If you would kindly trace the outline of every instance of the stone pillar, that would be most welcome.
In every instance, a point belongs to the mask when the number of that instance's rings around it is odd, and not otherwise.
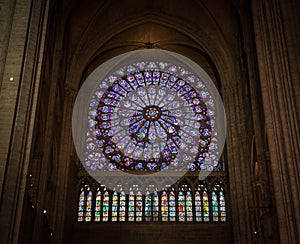
[[[5,39],[1,55],[1,64],[5,65],[1,68],[0,113],[0,190],[1,194],[0,211],[0,243],[18,243],[26,180],[28,166],[32,144],[32,139],[40,80],[40,76],[43,57],[48,8],[48,1],[24,0],[18,0],[14,1],[5,1],[3,5],[3,12],[13,13],[12,18],[7,20],[6,31],[0,40]]]
[[[233,84],[232,86],[223,88],[222,92],[223,96],[223,101],[225,108],[227,124],[227,130],[226,143],[228,159],[228,169],[230,185],[231,202],[232,210],[232,223],[235,243],[250,243],[251,241],[253,229],[252,224],[252,220],[251,207],[253,207],[253,188],[251,182],[251,174],[250,176],[251,168],[250,164],[251,142],[251,130],[247,128],[246,121],[247,121],[242,88],[241,84]]]
[[[296,95],[300,91],[299,72],[297,76],[291,76],[291,70],[298,65],[289,58],[294,55],[294,50],[288,47],[286,40],[288,37],[284,28],[285,19],[283,17],[282,10],[294,12],[294,9],[287,10],[287,6],[285,1],[271,0],[252,0],[254,26],[260,79],[268,140],[269,144],[271,170],[274,184],[274,190],[278,220],[279,231],[281,243],[300,243],[300,196],[299,192],[300,186],[300,148],[299,111],[297,111],[297,102],[300,103]],[[296,23],[291,23],[294,27]],[[299,22],[296,27],[299,28]]]
[[[69,88],[65,88],[65,97],[64,101],[63,110],[62,130],[60,141],[60,150],[58,158],[59,164],[56,171],[58,175],[57,176],[55,184],[57,186],[55,194],[54,209],[53,214],[54,218],[52,223],[53,227],[54,234],[53,239],[53,243],[64,243],[64,234],[66,229],[68,229],[68,226],[65,226],[66,222],[67,214],[69,206],[70,207],[68,203],[70,202],[67,198],[68,195],[70,175],[72,176],[74,174],[73,167],[70,163],[76,163],[71,160],[74,152],[74,148],[72,132],[72,114],[77,92]],[[71,209],[75,208],[72,204]]]

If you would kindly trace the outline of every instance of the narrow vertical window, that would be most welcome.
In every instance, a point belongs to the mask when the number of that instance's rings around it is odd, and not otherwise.
[[[135,196],[132,190],[129,194],[128,215],[128,221],[134,221],[135,219]]]
[[[193,204],[192,195],[190,191],[190,189],[189,189],[186,194],[186,220],[190,222],[193,221]]]
[[[138,192],[136,196],[136,221],[140,222],[141,220],[142,222],[143,206],[143,196],[141,192]]]
[[[126,211],[126,195],[124,191],[123,190],[120,194],[120,199],[119,214],[119,221],[123,222],[125,221]]]
[[[78,219],[77,217],[78,222],[82,222],[84,219],[84,214],[85,202],[86,198],[84,189],[83,186],[80,190],[79,200],[78,211]]]
[[[218,204],[218,199],[217,190],[218,189],[214,188],[211,195],[212,201],[212,214],[213,220],[214,222],[218,222],[219,220]]]
[[[114,192],[114,193],[112,197],[112,221],[114,222],[118,220],[118,202],[119,198],[118,200],[119,197],[117,192]]]
[[[173,190],[172,190],[169,195],[169,212],[170,218],[169,216],[170,221],[176,221],[176,207],[175,194]]]
[[[219,203],[220,217],[221,215],[220,220],[223,222],[227,221],[226,220],[226,210],[225,199],[224,192],[223,188],[221,188],[219,194]]]
[[[185,221],[185,197],[184,193],[180,190],[178,194],[178,217],[180,222]]]
[[[95,207],[95,214],[94,219],[95,217],[95,222],[99,222],[101,217],[101,191],[99,187],[96,192]]]
[[[168,221],[168,199],[166,191],[163,191],[161,195],[161,209],[162,221]]]
[[[153,194],[153,221],[158,221],[159,217],[159,199],[158,194],[159,193],[155,192]]]
[[[93,195],[91,190],[90,189],[89,187],[87,190],[87,198],[85,212],[85,220],[86,222],[90,222],[91,221],[92,211],[92,197]]]
[[[148,191],[145,196],[145,221],[151,221],[152,219],[152,215],[151,206],[152,202],[151,199],[151,195]]]
[[[109,221],[108,220],[109,214],[109,194],[107,190],[105,189],[103,196],[103,216],[102,220],[105,222]]]
[[[201,222],[202,220],[202,210],[201,195],[198,189],[195,193],[195,210],[196,220],[197,222]]]
[[[202,200],[203,206],[203,212],[204,220],[205,222],[209,222],[209,203],[207,190],[205,189],[203,192]]]

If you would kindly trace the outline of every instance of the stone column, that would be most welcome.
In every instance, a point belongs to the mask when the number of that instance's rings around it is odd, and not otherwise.
[[[72,114],[77,92],[72,89],[67,87],[65,90],[65,97],[64,101],[63,110],[62,130],[60,142],[60,150],[58,158],[59,164],[57,170],[57,176],[55,184],[57,186],[55,194],[54,209],[53,214],[54,218],[52,223],[54,230],[53,243],[64,243],[64,234],[66,229],[68,229],[68,226],[65,226],[67,222],[66,219],[70,201],[67,199],[69,187],[69,181],[70,176],[74,175],[73,167],[70,163],[76,163],[71,160],[74,152],[74,148],[72,132]],[[75,207],[72,204],[71,208]]]
[[[268,140],[269,144],[271,170],[274,184],[274,190],[278,219],[279,231],[281,243],[300,243],[300,196],[299,192],[300,186],[300,147],[299,112],[296,105],[298,101],[296,95],[300,91],[299,72],[297,79],[293,79],[290,70],[298,64],[289,60],[289,56],[294,54],[292,49],[287,46],[286,41],[285,29],[283,27],[284,20],[281,12],[282,8],[287,9],[286,1],[270,0],[252,0],[254,26],[260,79]],[[291,13],[295,10],[291,9]]]
[[[1,194],[0,211],[0,243],[18,243],[26,180],[28,166],[32,144],[32,139],[40,80],[41,69],[44,51],[45,33],[47,21],[48,5],[48,1],[24,0],[17,0],[15,1],[6,1],[3,5],[3,11],[13,13],[13,18],[8,20],[6,31],[3,38],[7,38],[2,49],[7,54],[1,57],[1,64],[5,65],[1,69],[0,113],[0,190]]]
[[[226,143],[228,159],[228,169],[230,185],[231,202],[232,210],[232,223],[235,243],[240,243],[242,244],[251,242],[252,234],[252,220],[251,207],[253,207],[253,190],[251,182],[251,168],[250,164],[251,142],[251,130],[247,127],[246,120],[247,122],[245,107],[244,98],[241,84],[233,84],[229,87],[223,88],[222,92],[223,96],[223,101],[225,108],[227,123],[227,130]]]

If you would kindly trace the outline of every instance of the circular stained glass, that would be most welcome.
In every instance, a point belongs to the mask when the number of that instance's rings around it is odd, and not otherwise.
[[[90,174],[107,176],[98,172],[122,172],[130,175],[130,179],[136,178],[132,176],[158,175],[162,172],[185,174],[186,170],[204,172],[206,176],[216,167],[223,148],[225,137],[225,116],[222,103],[218,93],[212,82],[204,71],[197,65],[190,60],[180,55],[160,50],[143,50],[121,55],[100,66],[98,70],[90,75],[78,94],[73,114],[73,134],[76,150],[84,166]],[[145,177],[139,180],[145,181]],[[85,114],[89,115],[83,119]]]
[[[100,146],[106,159],[117,168],[123,171],[132,172],[146,173],[158,171],[168,166],[176,158],[179,151],[184,148],[189,152],[194,155],[193,170],[200,169],[201,165],[201,156],[208,152],[211,140],[211,127],[210,123],[212,119],[208,114],[208,109],[203,100],[200,93],[192,86],[188,80],[169,70],[160,70],[156,68],[151,68],[140,70],[136,68],[134,70],[119,78],[109,85],[97,105],[96,120],[97,139],[101,142]],[[155,62],[152,62],[150,66],[157,67]]]

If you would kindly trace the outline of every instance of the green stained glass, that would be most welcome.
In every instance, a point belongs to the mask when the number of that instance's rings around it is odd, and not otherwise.
[[[128,214],[128,221],[134,221],[135,219],[135,197],[133,192],[131,191],[129,195],[129,199]]]
[[[88,189],[89,190],[87,196],[86,206],[85,211],[85,220],[86,222],[90,222],[91,221],[92,211],[92,191],[91,191]]]
[[[153,208],[153,221],[158,221],[159,215],[159,198],[157,192],[153,193],[153,206],[152,204]]]
[[[169,216],[170,221],[175,221],[176,219],[176,207],[175,196],[174,191],[171,191],[169,195],[169,212],[170,218]]]
[[[219,194],[219,204],[220,216],[220,220],[223,222],[227,221],[226,220],[226,213],[225,198],[224,193],[222,187]]]
[[[106,190],[103,195],[103,216],[102,220],[105,222],[109,221],[108,220],[109,212],[109,194]]]
[[[83,188],[82,187],[80,193],[79,198],[78,213],[78,219],[77,217],[78,222],[82,222],[84,220],[84,216],[85,200],[85,193]]]
[[[195,210],[196,220],[197,222],[201,222],[202,220],[202,209],[201,196],[199,191],[196,191],[195,196]]]
[[[212,191],[212,209],[213,221],[217,222],[219,220],[218,209],[218,198],[217,194],[215,190],[217,189],[214,189],[214,191]]]
[[[151,203],[151,196],[148,192],[145,196],[145,221],[151,221],[152,219]]]
[[[143,206],[143,197],[141,193],[142,192],[138,192],[138,194],[136,196],[136,221],[140,222],[141,220],[142,222]]]
[[[98,188],[96,192],[95,208],[95,221],[98,222],[100,221],[101,211],[101,192],[99,188]]]
[[[119,221],[123,222],[124,220],[125,222],[126,210],[126,196],[125,192],[121,192],[120,197],[119,215]]]
[[[203,203],[203,211],[204,221],[207,222],[209,221],[209,204],[207,191],[205,191],[207,190],[203,191],[203,199],[202,197]]]
[[[117,221],[118,217],[117,219],[118,215],[118,193],[116,192],[115,191],[112,197],[112,219],[113,223],[115,221]]]
[[[193,221],[193,203],[192,196],[190,191],[187,191],[186,196],[186,220],[190,222]]]

